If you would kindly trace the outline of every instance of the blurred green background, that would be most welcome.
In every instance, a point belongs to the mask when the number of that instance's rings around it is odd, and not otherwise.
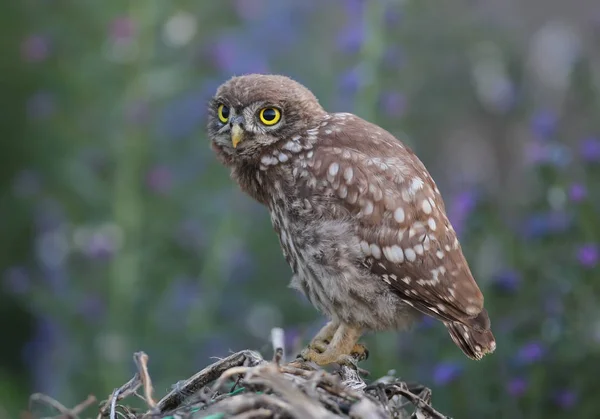
[[[325,321],[302,297],[286,287],[292,273],[283,258],[266,210],[241,193],[213,156],[205,133],[206,102],[219,84],[235,74],[265,72],[286,74],[310,87],[328,110],[353,112],[388,129],[416,151],[436,179],[477,280],[484,291],[498,345],[496,353],[479,362],[470,361],[455,347],[441,323],[426,320],[406,333],[382,333],[365,337],[372,357],[363,365],[377,378],[393,368],[402,378],[432,387],[434,407],[457,418],[593,418],[599,416],[600,332],[600,8],[596,2],[545,0],[418,1],[368,0],[289,1],[23,0],[0,3],[1,48],[0,237],[0,417],[18,417],[32,391],[43,391],[71,407],[91,393],[102,399],[133,375],[132,351],[147,351],[157,396],[162,396],[178,381],[231,352],[251,347],[270,357],[269,329],[277,325],[286,329],[287,355],[293,357]]]

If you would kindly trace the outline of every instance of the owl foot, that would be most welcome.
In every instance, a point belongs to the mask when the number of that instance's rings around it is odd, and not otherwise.
[[[321,352],[311,347],[307,347],[302,351],[298,357],[307,362],[313,362],[320,366],[328,365],[334,363],[351,367],[356,369],[356,359],[350,355],[344,354],[336,354],[330,351],[325,351]]]
[[[356,343],[352,349],[351,354],[352,357],[358,361],[362,361],[367,360],[369,356],[369,352],[367,348],[364,344],[358,343]]]
[[[358,362],[368,359],[369,352],[365,345],[360,343],[356,343],[349,354]],[[319,353],[322,353],[326,351],[330,342],[326,340],[314,340],[309,344],[308,348],[312,349]]]

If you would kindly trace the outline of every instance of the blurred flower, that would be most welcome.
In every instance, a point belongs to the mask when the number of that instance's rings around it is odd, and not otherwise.
[[[428,329],[436,325],[437,324],[437,320],[430,316],[424,315],[423,315],[418,323],[418,326],[423,329]]]
[[[63,265],[70,251],[70,247],[65,232],[59,229],[58,229],[42,233],[35,238],[35,248],[37,259],[43,267],[53,269]]]
[[[543,346],[539,342],[530,342],[521,347],[518,352],[517,358],[521,363],[528,364],[534,363],[542,359],[545,353]]]
[[[342,92],[347,93],[353,95],[358,91],[362,84],[362,77],[361,70],[360,66],[355,66],[343,72],[339,80],[339,87]]]
[[[598,263],[600,258],[600,248],[597,244],[593,243],[588,243],[581,246],[577,249],[577,259],[581,265],[587,268],[591,268],[595,267]]]
[[[205,230],[198,220],[194,219],[188,219],[181,221],[175,233],[175,240],[178,244],[180,246],[185,249],[195,253],[199,251],[206,243],[206,235]]]
[[[45,60],[49,56],[50,52],[50,44],[48,38],[44,36],[35,34],[31,35],[24,39],[21,45],[21,55],[23,59],[28,62],[40,62]]]
[[[12,185],[13,193],[18,197],[23,198],[32,197],[40,192],[41,188],[41,180],[39,174],[33,170],[29,169],[23,169],[17,173],[13,180]]]
[[[596,162],[600,161],[600,139],[596,137],[590,137],[583,139],[580,143],[579,151],[581,158],[585,161],[592,162]]]
[[[160,135],[174,141],[190,135],[200,128],[204,122],[204,118],[206,114],[206,108],[207,94],[204,89],[201,91],[193,91],[167,104],[160,121],[159,125]]]
[[[405,61],[405,56],[401,48],[397,45],[389,45],[385,50],[383,54],[383,59],[382,57],[383,64],[391,69],[397,69],[401,68]]]
[[[151,169],[150,169],[146,176],[146,183],[150,190],[155,193],[163,195],[168,193],[171,190],[173,182],[173,177],[170,169],[166,167],[162,166],[157,166]]]
[[[105,260],[112,258],[117,251],[121,248],[124,240],[121,227],[114,223],[109,222],[97,227],[77,227],[73,233],[73,240],[74,246],[90,259]]]
[[[556,143],[548,143],[536,141],[527,143],[525,152],[529,163],[532,164],[546,164],[553,165],[557,167],[565,167],[573,160],[572,152],[569,148],[562,144]]]
[[[463,370],[462,366],[454,362],[442,362],[435,367],[433,374],[433,379],[436,385],[444,385],[448,384],[458,378],[461,374]]]
[[[527,381],[524,378],[518,377],[510,380],[506,387],[507,391],[511,396],[516,397],[521,397],[527,391],[528,385]]]
[[[349,53],[355,53],[359,52],[361,48],[364,41],[365,35],[363,26],[361,23],[363,22],[352,22],[342,29],[342,30],[337,37],[337,46],[342,52]]]
[[[384,112],[390,117],[397,117],[402,116],[405,110],[406,106],[406,99],[404,95],[398,92],[389,91],[383,93],[381,99],[381,106]]]
[[[523,224],[521,231],[525,238],[531,239],[543,237],[552,234],[557,234],[566,231],[572,223],[572,217],[567,213],[563,211],[553,211],[547,212],[535,213],[527,217]]]
[[[555,396],[555,403],[560,407],[564,409],[569,409],[575,406],[578,400],[578,396],[577,393],[570,389],[564,389],[557,392]]]
[[[56,112],[56,104],[54,95],[47,91],[39,91],[28,98],[26,105],[28,117],[34,120],[44,120],[49,118]]]
[[[448,213],[449,218],[456,232],[460,236],[463,232],[465,225],[467,219],[476,207],[479,199],[478,194],[473,190],[464,190],[454,196],[450,203]]]
[[[231,74],[254,73],[264,73],[268,72],[268,62],[266,53],[262,47],[258,43],[252,44],[233,34],[222,33],[212,42],[211,57],[218,69]]]
[[[245,20],[254,20],[259,19],[265,12],[266,0],[235,0],[235,9],[239,17]]]
[[[175,47],[180,47],[189,43],[195,35],[197,30],[197,21],[194,15],[188,12],[180,11],[170,17],[165,24],[163,28],[163,37],[166,44]]]
[[[76,306],[77,311],[86,321],[96,323],[103,319],[106,312],[106,306],[105,302],[102,297],[98,294],[94,293],[89,293],[77,301]]]
[[[110,22],[109,29],[109,34],[112,39],[116,41],[127,41],[134,37],[135,31],[135,25],[132,19],[126,16],[122,16],[114,19]]]
[[[587,195],[587,189],[583,184],[579,183],[573,183],[569,188],[569,198],[574,202],[580,202],[586,199]]]
[[[544,309],[546,313],[550,316],[558,316],[564,312],[564,304],[559,296],[554,295],[552,296],[548,296],[544,301]]]
[[[514,292],[518,290],[520,286],[522,279],[520,273],[514,270],[510,269],[505,269],[492,277],[493,283],[500,289],[504,291],[510,292]]]
[[[530,126],[531,130],[536,137],[540,139],[547,139],[553,136],[556,131],[558,124],[558,117],[555,112],[548,109],[538,109],[531,118],[530,122]]]
[[[4,273],[3,277],[4,287],[6,291],[12,294],[24,294],[28,292],[31,287],[31,281],[27,271],[24,267],[18,266],[14,266],[7,269]]]

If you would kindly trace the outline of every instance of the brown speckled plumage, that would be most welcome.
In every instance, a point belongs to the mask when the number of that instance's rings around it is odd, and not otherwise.
[[[473,278],[454,231],[446,215],[443,200],[433,180],[422,163],[413,152],[385,130],[354,115],[345,113],[331,114],[325,111],[308,89],[287,77],[270,75],[249,75],[233,78],[220,86],[209,106],[208,130],[213,149],[221,162],[231,169],[232,177],[244,191],[268,208],[284,254],[294,273],[291,285],[305,294],[314,306],[331,320],[302,355],[318,363],[341,362],[351,353],[362,350],[355,342],[365,330],[403,329],[425,314],[440,320],[446,325],[453,340],[468,357],[479,359],[496,348],[481,291]],[[266,106],[281,110],[281,120],[272,126],[261,124],[257,113]],[[233,121],[241,126],[244,136],[235,149],[232,144]],[[225,105],[229,111],[229,120],[224,124],[217,114],[219,105]]]

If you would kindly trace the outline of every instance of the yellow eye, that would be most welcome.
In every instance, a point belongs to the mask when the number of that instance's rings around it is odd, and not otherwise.
[[[271,107],[267,107],[262,109],[259,114],[260,121],[265,125],[271,126],[279,122],[281,118],[281,114],[279,110],[275,108]]]
[[[230,112],[229,107],[226,106],[222,104],[218,106],[218,116],[219,120],[223,123],[227,123],[229,116]]]

